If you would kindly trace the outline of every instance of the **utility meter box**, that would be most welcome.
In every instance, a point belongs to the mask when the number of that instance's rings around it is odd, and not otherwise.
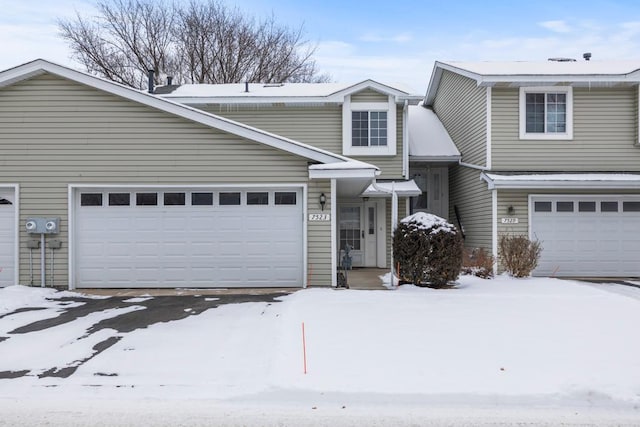
[[[60,220],[59,216],[54,218],[27,218],[25,224],[25,228],[28,233],[35,234],[59,234],[59,226]]]

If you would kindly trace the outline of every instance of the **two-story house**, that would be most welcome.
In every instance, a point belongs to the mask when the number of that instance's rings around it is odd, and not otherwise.
[[[497,254],[499,236],[522,234],[541,241],[543,249],[540,264],[533,274],[561,276],[640,276],[640,183],[639,104],[640,62],[551,60],[544,62],[482,62],[472,63],[436,62],[423,105],[435,112],[462,155],[459,162],[449,170],[451,221],[463,225],[466,246],[486,248]]]
[[[326,84],[260,85],[256,84],[164,86],[146,93],[42,60],[37,60],[0,73],[0,282],[78,287],[250,287],[334,285],[342,251],[349,244],[354,266],[390,266],[390,225],[408,210],[407,199],[422,193],[409,177],[408,107],[423,98],[404,89],[367,80],[354,85]]]

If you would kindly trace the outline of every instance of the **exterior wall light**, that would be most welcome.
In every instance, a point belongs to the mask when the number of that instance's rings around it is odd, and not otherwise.
[[[510,215],[514,215],[515,213],[515,209],[511,204],[507,209],[507,213]]]
[[[319,202],[321,206],[321,210],[323,211],[326,203],[326,197],[324,193],[320,193],[322,194],[319,197]]]

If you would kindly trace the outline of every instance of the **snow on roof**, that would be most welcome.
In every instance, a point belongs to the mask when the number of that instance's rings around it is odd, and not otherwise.
[[[425,230],[432,229],[431,233],[434,234],[440,231],[455,233],[456,231],[455,227],[442,218],[432,214],[422,212],[418,212],[401,220],[401,223],[415,223],[418,228]]]
[[[583,60],[573,61],[551,61],[500,61],[459,62],[455,61],[447,62],[438,61],[442,64],[468,71],[469,72],[481,75],[499,75],[503,76],[520,75],[623,75],[640,70],[640,60],[618,61],[597,61],[593,60],[587,61]]]
[[[640,174],[620,173],[563,173],[565,174],[551,173],[513,174],[497,174],[484,172],[481,176],[489,184],[489,188],[603,188],[640,188]]]
[[[223,84],[186,84],[178,87],[172,92],[161,96],[170,98],[180,97],[247,98],[256,98],[289,97],[296,98],[319,97],[326,97],[355,87],[364,82],[357,83],[281,83],[275,84],[249,83],[247,92],[245,83]],[[390,89],[406,93],[407,95],[417,93],[404,84],[394,83],[392,84],[382,84]],[[380,87],[381,84],[371,81]]]
[[[413,158],[424,158],[425,160],[430,158],[457,159],[460,157],[460,153],[446,130],[435,113],[431,109],[425,108],[422,105],[408,106],[408,122],[409,156]]]
[[[349,161],[330,163],[316,164],[309,166],[309,170],[339,170],[362,169],[372,169],[379,170],[379,168],[371,164],[356,160],[349,160]]]
[[[409,180],[407,181],[377,182],[368,186],[366,190],[362,194],[363,197],[381,197],[390,196],[393,190],[398,196],[409,197],[415,197],[423,193],[413,180]]]

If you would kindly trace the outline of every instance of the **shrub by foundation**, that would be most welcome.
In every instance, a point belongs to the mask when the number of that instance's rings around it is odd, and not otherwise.
[[[520,278],[530,276],[532,272],[538,264],[542,248],[539,241],[532,241],[523,235],[512,236],[504,235],[499,238],[499,256],[504,268],[511,276]]]
[[[461,271],[463,250],[462,239],[457,229],[445,220],[437,216],[420,212],[410,216],[402,220],[395,231],[393,239],[394,262],[400,266],[400,282],[412,283],[418,286],[425,286],[438,288],[446,286],[457,279]]]
[[[488,279],[494,277],[494,271],[493,267],[495,262],[495,257],[483,248],[477,248],[469,249],[465,248],[463,255],[463,262],[462,273]]]

